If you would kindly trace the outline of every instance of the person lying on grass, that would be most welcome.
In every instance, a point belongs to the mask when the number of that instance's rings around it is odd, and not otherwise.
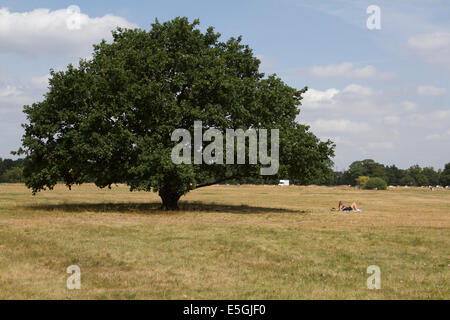
[[[350,207],[344,205],[342,201],[339,201],[338,211],[359,211],[355,202],[352,203]]]

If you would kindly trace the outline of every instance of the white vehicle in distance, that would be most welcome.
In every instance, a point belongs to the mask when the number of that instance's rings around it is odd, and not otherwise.
[[[280,180],[280,183],[277,185],[282,186],[289,186],[290,183],[289,180]]]

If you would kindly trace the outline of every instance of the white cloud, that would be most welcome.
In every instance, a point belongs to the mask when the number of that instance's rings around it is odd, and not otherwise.
[[[79,55],[86,56],[91,51],[92,45],[99,42],[102,38],[111,39],[111,31],[117,27],[133,28],[137,26],[129,22],[124,18],[108,14],[97,18],[92,18],[85,14],[79,13],[79,29],[70,28],[68,24],[73,18],[74,13],[66,9],[51,11],[48,9],[37,9],[27,12],[11,12],[6,8],[0,8],[0,53],[4,52],[21,53],[29,54],[35,56],[41,54],[53,54],[64,53],[73,56]]]
[[[391,115],[389,116],[385,116],[384,119],[384,123],[388,124],[389,125],[396,125],[400,123],[401,121],[400,117],[395,115]]]
[[[341,90],[334,88],[330,88],[326,90],[309,89],[305,94],[302,103],[302,108],[310,110],[328,110],[338,112],[352,111],[353,113],[364,114],[378,114],[387,112],[384,108],[380,108],[379,100],[382,95],[375,95],[374,89],[357,84],[349,84]]]
[[[10,157],[9,151],[16,150],[20,147],[20,139],[23,133],[23,130],[20,124],[25,122],[25,115],[22,111],[24,105],[29,105],[42,99],[42,95],[44,92],[43,79],[48,77],[44,76],[25,81],[20,81],[11,77],[8,81],[0,80],[0,144],[1,148],[0,153],[0,157]]]
[[[395,149],[395,147],[394,143],[390,142],[369,142],[367,145],[367,149],[376,150],[391,150]]]
[[[437,110],[439,111],[435,111],[430,114],[430,118],[433,120],[438,120],[442,121],[449,120],[450,122],[450,110]]]
[[[413,102],[409,101],[404,101],[400,103],[402,104],[401,105],[405,111],[409,111],[407,112],[413,111],[417,109],[417,104]]]
[[[405,119],[405,121],[409,126],[426,128],[429,130],[435,130],[438,128],[447,130],[448,126],[448,122],[450,121],[450,110],[438,110],[433,112],[423,113],[415,113],[408,115]]]
[[[448,130],[445,132],[437,133],[425,136],[425,140],[436,141],[446,140],[450,140],[450,130]]]
[[[340,92],[338,89],[332,88],[322,91],[310,88],[303,96],[302,105],[307,108],[314,109],[318,109],[331,108],[335,105],[335,101],[332,99]]]
[[[417,89],[418,94],[422,96],[441,96],[446,94],[448,89],[431,86],[418,86]]]
[[[11,115],[22,111],[22,106],[25,104],[29,104],[40,100],[47,87],[49,74],[44,76],[32,78],[26,81],[20,81],[16,79],[11,79],[8,81],[0,81],[0,111],[3,117],[6,115]],[[4,119],[0,118],[0,122]]]
[[[408,46],[426,62],[431,64],[435,64],[446,67],[450,67],[450,32],[438,32],[432,33],[422,34],[410,37],[407,42]]]
[[[370,88],[366,87],[356,84],[350,84],[342,90],[342,93],[346,93],[363,96],[369,96],[373,94],[373,90]]]
[[[263,69],[270,69],[275,67],[277,63],[276,62],[276,61],[269,57],[259,54],[255,56],[261,61],[260,67]]]
[[[32,77],[30,81],[33,86],[37,88],[46,89],[48,86],[49,82],[50,74],[45,75],[40,77]]]
[[[3,98],[11,97],[15,97],[21,94],[20,90],[18,90],[18,88],[12,85],[7,85],[4,87],[0,87],[0,97]]]
[[[450,46],[450,33],[432,33],[430,34],[424,34],[410,37],[408,40],[408,44],[412,47],[421,50],[435,50],[443,48]]]
[[[339,135],[324,135],[326,136],[321,136],[318,138],[322,141],[332,140],[335,144],[340,145],[351,146],[355,146],[355,144],[349,140],[346,139]]]
[[[361,133],[371,131],[372,127],[368,123],[364,122],[360,122],[352,121],[345,119],[318,119],[309,124],[313,129],[313,131],[316,130],[321,133],[331,132],[354,133]]]
[[[333,77],[356,78],[360,79],[363,78],[378,78],[383,79],[392,78],[395,74],[391,72],[379,72],[374,66],[370,65],[360,68],[355,68],[351,62],[345,62],[340,64],[335,64],[324,66],[314,66],[309,69],[309,73],[314,76],[321,77]]]
[[[410,157],[414,156],[411,151],[415,144],[413,141],[422,141],[427,140],[423,147],[436,149],[438,144],[449,141],[450,137],[444,133],[448,131],[448,124],[450,120],[450,110],[444,109],[439,110],[423,108],[419,109],[418,104],[413,101],[399,99],[398,91],[380,90],[353,83],[346,86],[324,90],[312,90],[303,103],[303,111],[299,117],[299,121],[310,125],[312,131],[323,140],[329,138],[337,143],[335,161],[339,163],[346,160],[365,157],[378,159],[382,161],[390,161],[406,154]],[[348,156],[354,153],[359,156]]]

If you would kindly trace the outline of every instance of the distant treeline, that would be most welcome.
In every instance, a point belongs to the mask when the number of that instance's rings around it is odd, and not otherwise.
[[[450,185],[450,163],[447,163],[444,170],[440,169],[436,171],[433,167],[428,167],[422,168],[417,165],[412,166],[408,169],[399,169],[394,165],[388,166],[378,163],[371,159],[368,159],[354,162],[349,166],[349,169],[343,172],[335,172],[335,180],[333,184],[340,185],[356,185],[358,177],[366,176],[372,178],[376,177],[384,180],[388,185],[413,186],[435,186],[440,185],[445,186]]]
[[[446,186],[450,185],[450,162],[446,164],[444,170],[440,169],[436,171],[433,167],[428,167],[422,168],[416,164],[408,169],[399,169],[394,165],[388,166],[378,163],[371,159],[367,159],[360,161],[355,161],[350,165],[348,170],[341,172],[334,172],[334,174],[330,174],[325,177],[323,176],[317,181],[311,180],[306,184],[338,185],[351,185],[353,186],[358,184],[357,179],[361,177],[380,178],[385,181],[387,185],[414,186],[434,186],[439,185]],[[0,183],[8,183],[23,182],[23,159],[13,160],[0,158]],[[275,178],[271,176],[259,176],[261,177],[242,178],[224,182],[224,184],[279,184],[279,178]],[[290,184],[305,184],[304,182],[294,180],[290,179]],[[289,179],[287,176],[282,179]]]
[[[0,183],[4,183],[23,182],[23,174],[22,169],[24,160],[22,159],[15,160],[9,159],[4,159],[0,158]]]
[[[360,161],[355,161],[350,165],[348,170],[341,172],[336,172],[325,177],[321,177],[320,181],[309,180],[307,184],[332,185],[361,185],[361,179],[358,183],[357,179],[361,177],[376,178],[382,179],[386,185],[403,186],[435,186],[439,185],[446,186],[450,185],[450,163],[446,163],[444,171],[443,169],[436,170],[432,167],[428,167],[422,168],[416,164],[407,169],[400,169],[394,165],[388,166],[378,163],[371,159],[367,159]],[[227,184],[278,184],[280,181],[268,176],[267,177],[249,178],[245,178],[224,182]],[[289,179],[291,184],[305,184],[301,182],[297,181],[286,176],[282,179]]]

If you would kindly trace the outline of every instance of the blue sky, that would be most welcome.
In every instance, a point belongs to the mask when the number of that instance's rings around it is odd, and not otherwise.
[[[149,28],[155,18],[164,21],[180,16],[200,19],[202,30],[211,25],[226,38],[241,35],[262,61],[261,69],[267,74],[275,73],[289,84],[298,88],[309,86],[298,121],[310,125],[313,132],[323,139],[330,138],[337,143],[335,167],[340,170],[346,168],[352,161],[367,158],[405,168],[415,164],[442,168],[450,159],[450,0],[312,1],[281,0],[201,1],[27,1],[0,1],[0,157],[10,157],[9,152],[19,147],[22,130],[20,126],[23,121],[22,106],[39,100],[45,91],[49,69],[63,70],[67,64],[90,56],[92,44],[110,38],[110,32],[115,26]],[[67,9],[71,5],[76,5],[81,9],[82,21],[80,30],[67,30]],[[367,15],[366,10],[369,5],[380,6],[381,30],[369,30],[366,26]]]

